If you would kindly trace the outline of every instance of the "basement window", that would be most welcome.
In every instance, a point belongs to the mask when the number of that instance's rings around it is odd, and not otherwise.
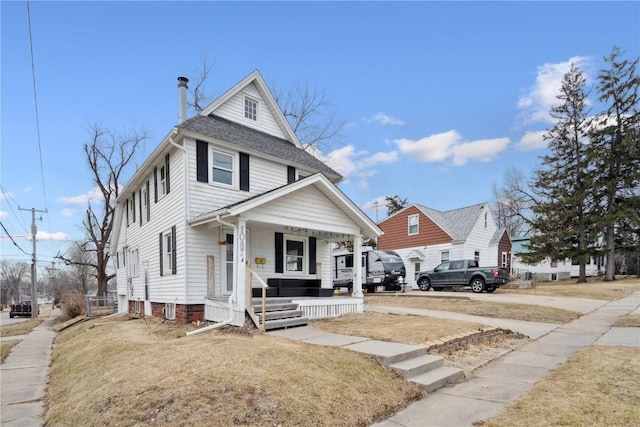
[[[165,318],[169,320],[174,320],[176,315],[175,310],[175,303],[166,303],[164,308],[165,314]]]

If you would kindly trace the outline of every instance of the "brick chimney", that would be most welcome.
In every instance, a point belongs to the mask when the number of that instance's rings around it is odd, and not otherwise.
[[[187,117],[187,104],[188,82],[188,78],[184,77],[178,77],[179,101],[179,124],[185,121]]]

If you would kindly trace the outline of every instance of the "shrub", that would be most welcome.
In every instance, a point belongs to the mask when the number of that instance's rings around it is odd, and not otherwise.
[[[62,299],[62,310],[64,315],[71,319],[86,314],[85,303],[85,297],[83,294],[75,292],[77,293],[66,294]]]

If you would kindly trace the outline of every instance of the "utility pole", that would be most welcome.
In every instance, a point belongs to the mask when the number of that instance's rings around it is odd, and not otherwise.
[[[50,292],[53,292],[53,288],[55,283],[55,272],[60,269],[58,269],[55,265],[55,261],[51,261],[51,267],[47,268],[51,276],[50,278],[51,282],[51,287]],[[45,286],[43,282],[43,294],[45,294],[46,296],[45,290]],[[55,303],[55,299],[54,297],[54,301]]]
[[[34,208],[29,209],[25,209],[18,207],[19,210],[30,210],[32,213],[32,225],[31,229],[32,233],[32,244],[33,250],[32,255],[31,278],[31,284],[30,288],[31,298],[31,303],[32,309],[31,314],[31,318],[37,318],[39,310],[39,307],[37,299],[36,286],[36,236],[37,232],[35,212],[41,212],[46,213],[46,210],[38,210]]]

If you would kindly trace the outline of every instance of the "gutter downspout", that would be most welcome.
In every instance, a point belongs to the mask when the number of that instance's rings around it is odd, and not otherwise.
[[[194,335],[221,327],[230,324],[233,320],[233,307],[232,303],[234,294],[232,293],[228,299],[229,318],[225,321],[221,322],[192,331],[186,333],[186,336],[190,336]],[[229,227],[234,230],[234,236],[238,235],[237,234],[237,226],[231,223],[222,220],[220,215],[216,215],[216,221],[221,224]],[[237,277],[236,268],[234,268],[233,276],[234,280],[234,289],[237,285]]]
[[[177,144],[172,138],[178,134],[178,129],[175,127],[169,136],[169,141],[170,145],[176,148],[182,152],[183,158],[183,174],[184,186],[185,190],[183,194],[184,200],[183,205],[184,209],[183,212],[183,216],[185,224],[185,233],[183,233],[183,238],[185,239],[185,243],[184,247],[186,248],[186,234],[188,213],[190,212],[189,193],[189,184],[187,170],[187,153],[186,148],[182,145]],[[185,260],[184,266],[184,270],[185,280],[188,276],[188,270],[187,263]],[[185,301],[187,300],[187,296],[185,293]]]

